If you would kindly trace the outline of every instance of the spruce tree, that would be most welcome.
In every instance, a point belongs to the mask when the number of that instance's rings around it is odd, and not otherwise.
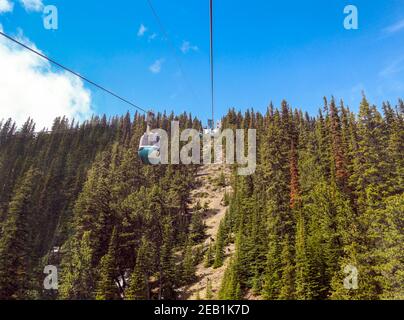
[[[84,233],[81,239],[73,238],[66,248],[69,250],[69,253],[62,262],[61,275],[61,283],[59,289],[60,298],[71,300],[83,300],[94,299],[95,286],[94,281],[95,280],[94,273],[92,266],[92,259],[93,253],[90,242],[90,232],[84,232]]]
[[[213,293],[212,284],[210,279],[207,279],[207,281],[205,297],[206,300],[212,300],[213,298]]]
[[[264,276],[264,281],[262,293],[265,299],[271,300],[275,300],[278,296],[280,287],[280,265],[280,255],[279,244],[277,238],[274,234],[270,234],[269,237],[268,251]]]
[[[219,228],[215,245],[215,252],[213,266],[214,269],[218,268],[222,266],[224,261],[224,248],[225,238],[224,221],[222,220],[219,226]]]
[[[297,227],[295,244],[296,260],[295,268],[296,278],[295,288],[296,292],[295,294],[297,299],[304,300],[308,300],[312,299],[312,295],[310,285],[309,273],[310,273],[309,265],[308,252],[306,242],[306,230],[305,219],[301,210],[297,211],[298,216],[296,228]]]
[[[193,281],[195,278],[196,267],[195,260],[193,254],[192,245],[191,247],[189,239],[186,243],[184,251],[184,257],[182,263],[183,280],[185,283],[189,283]]]
[[[208,248],[205,254],[204,263],[204,267],[206,268],[211,267],[214,261],[214,255],[213,248],[212,244],[209,244]]]
[[[144,236],[142,237],[140,245],[137,251],[136,263],[133,271],[131,275],[129,286],[125,293],[125,300],[143,300],[150,299],[150,287],[149,282],[150,276],[154,273],[155,267],[152,265],[156,263],[155,259],[157,254],[156,249],[154,244]]]
[[[281,258],[282,271],[282,275],[280,281],[280,288],[279,299],[284,300],[288,300],[295,298],[294,292],[295,294],[294,279],[294,267],[291,249],[291,243],[290,245],[289,235],[286,235],[282,245]]]
[[[9,204],[6,220],[3,224],[2,235],[0,242],[0,299],[23,299],[27,297],[27,293],[30,288],[30,278],[32,253],[30,249],[32,236],[30,227],[32,220],[33,208],[32,195],[38,174],[36,170],[32,168],[26,172],[26,173],[17,187],[13,197]]]
[[[117,269],[116,262],[115,258],[117,254],[116,249],[118,239],[117,230],[115,227],[114,229],[107,254],[102,257],[100,264],[99,279],[97,284],[96,293],[96,300],[115,300],[120,299],[120,296],[117,284]]]

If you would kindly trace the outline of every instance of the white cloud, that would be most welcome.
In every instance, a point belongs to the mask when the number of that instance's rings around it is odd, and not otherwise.
[[[139,28],[138,33],[137,32],[138,37],[142,37],[147,31],[148,30],[142,23]]]
[[[387,77],[392,76],[403,71],[404,71],[404,56],[402,57],[401,57],[392,62],[388,65],[381,71],[379,75],[383,77]]]
[[[44,4],[43,6],[42,0],[20,0],[21,3],[25,10],[29,12],[37,12],[43,10]]]
[[[190,51],[195,51],[195,52],[199,50],[199,48],[197,46],[193,45],[188,41],[183,41],[183,43],[180,49],[181,49],[181,51],[185,54],[189,52]]]
[[[164,59],[159,59],[155,61],[149,68],[149,69],[152,73],[157,74],[161,72],[162,64],[164,63]]]
[[[404,19],[401,20],[391,25],[384,29],[385,32],[390,34],[398,32],[404,29]]]
[[[20,127],[29,117],[33,118],[37,125],[36,128],[39,130],[45,127],[50,128],[55,117],[65,116],[71,119],[74,118],[81,121],[88,118],[93,112],[90,107],[91,101],[91,95],[89,91],[85,89],[81,80],[65,72],[60,71],[56,72],[52,70],[49,62],[18,46],[12,43],[9,40],[1,38],[0,44],[0,119],[13,118]],[[17,38],[27,45],[39,51],[34,45],[22,37]]]
[[[0,0],[0,14],[10,12],[14,11],[13,10],[14,4],[8,0]]]
[[[155,39],[156,39],[157,35],[158,34],[154,33],[150,35],[148,39],[149,41],[149,42]]]

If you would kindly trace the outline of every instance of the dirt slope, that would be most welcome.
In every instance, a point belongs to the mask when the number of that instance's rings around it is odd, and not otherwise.
[[[219,178],[223,171],[228,182],[230,175],[229,169],[221,165],[208,165],[201,167],[198,176],[198,187],[192,191],[192,207],[199,201],[202,206],[207,202],[209,205],[209,209],[206,213],[204,219],[206,226],[206,238],[203,244],[205,249],[209,247],[210,243],[214,244],[221,220],[224,218],[227,207],[224,206],[223,199],[226,192],[229,194],[233,191],[230,186],[220,187],[215,183]],[[209,268],[205,268],[203,260],[198,266],[196,273],[197,281],[191,285],[182,288],[184,299],[193,300],[199,296],[201,299],[205,299],[207,282],[211,281],[213,294],[216,299],[225,270],[234,251],[234,245],[230,245],[225,250],[225,261],[223,266],[217,269]]]

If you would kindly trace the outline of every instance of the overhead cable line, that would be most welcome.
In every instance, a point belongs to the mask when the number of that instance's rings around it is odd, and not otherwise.
[[[213,12],[213,0],[210,0],[210,61],[211,81],[211,99],[212,117],[212,121],[214,126],[214,100],[215,102],[214,96],[215,92],[214,91],[214,43],[213,30],[213,17],[214,19]]]
[[[173,52],[181,73],[194,98],[198,103],[199,105],[199,99],[188,79],[184,71],[180,58],[179,58],[177,53],[177,49],[170,37],[166,29],[151,0],[147,0],[147,2],[155,19],[156,20],[161,32],[167,40]]]
[[[0,35],[1,35],[6,38],[28,50],[62,69],[72,74],[86,82],[111,95],[129,105],[145,113],[147,113],[147,111],[126,99],[120,96],[100,85],[79,74],[71,69],[66,67],[52,59],[41,53],[33,49],[19,41],[0,31]]]

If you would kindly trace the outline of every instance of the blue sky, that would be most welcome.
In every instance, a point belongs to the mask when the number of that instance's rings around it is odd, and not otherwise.
[[[216,92],[217,114],[222,115],[230,106],[243,110],[250,107],[264,112],[271,99],[277,107],[284,98],[293,106],[315,114],[322,103],[322,96],[333,94],[357,111],[363,89],[372,102],[379,104],[386,99],[395,103],[404,93],[404,0],[351,0],[267,1],[215,0]],[[28,12],[16,2],[13,12],[0,15],[0,21],[6,33],[15,34],[19,29],[44,53],[143,107],[177,112],[188,111],[204,120],[210,115],[209,66],[209,11],[208,0],[153,0],[154,5],[176,48],[176,55],[162,33],[145,0],[119,0],[113,1],[43,0],[44,4],[55,4],[59,11],[59,29],[55,31],[44,30],[41,12]],[[85,85],[91,92],[93,109],[96,113],[121,114],[131,108],[90,86]],[[345,5],[355,4],[359,11],[359,30],[345,30],[343,26]],[[139,31],[141,24],[147,29],[141,37]],[[181,74],[177,60],[181,63],[185,74]]]

